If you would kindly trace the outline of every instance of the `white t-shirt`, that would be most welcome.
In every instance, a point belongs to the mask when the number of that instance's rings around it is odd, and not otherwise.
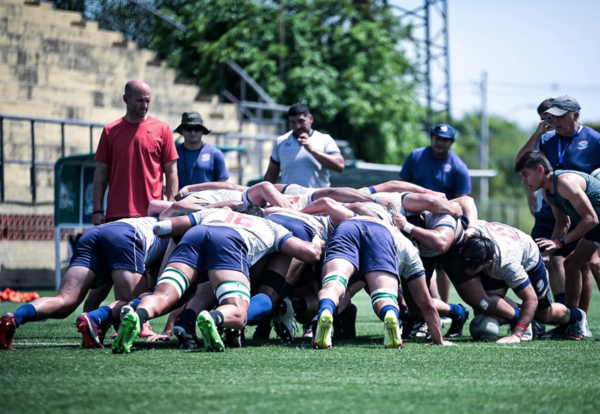
[[[277,139],[271,155],[271,160],[279,165],[282,175],[281,182],[285,184],[298,184],[305,187],[322,188],[330,186],[330,171],[322,167],[320,163],[303,147],[298,142],[297,138],[291,131],[277,138]],[[328,154],[340,153],[340,149],[330,135],[323,134],[315,130],[313,130],[310,136],[310,141],[313,148],[318,151]]]
[[[538,264],[540,257],[540,252],[538,247],[531,237],[517,229],[501,223],[492,223],[481,220],[479,220],[475,228],[481,231],[484,235],[492,240],[496,246],[496,256],[493,261],[492,265],[484,268],[483,272],[490,277],[504,281],[510,288],[514,289],[518,287],[529,279],[527,272],[534,268]]]
[[[258,217],[220,209],[206,209],[192,214],[197,224],[219,227],[227,227],[233,229],[242,236],[248,249],[248,261],[250,267],[264,256],[279,250],[281,246],[292,234],[289,230],[271,221]]]

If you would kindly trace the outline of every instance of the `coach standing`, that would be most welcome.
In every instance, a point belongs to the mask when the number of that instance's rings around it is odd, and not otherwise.
[[[166,191],[168,200],[173,202],[178,186],[176,163],[178,157],[169,125],[147,115],[151,99],[151,90],[147,83],[139,79],[133,79],[126,84],[123,98],[127,109],[124,117],[106,126],[103,130],[95,157],[97,164],[94,176],[93,189],[93,210],[92,224],[98,225],[123,218],[146,216],[150,200],[163,200],[163,171],[166,176]],[[109,189],[106,214],[102,206],[107,185]]]
[[[188,185],[208,182],[221,181],[227,181],[229,177],[229,172],[226,166],[223,154],[220,150],[203,141],[202,136],[210,133],[212,130],[206,127],[200,114],[192,111],[183,113],[181,123],[175,130],[183,136],[184,142],[176,146],[177,153],[179,157],[177,161],[177,167],[179,183],[179,189]]]
[[[455,141],[456,135],[453,127],[447,124],[439,124],[430,130],[431,146],[414,149],[405,161],[400,172],[400,178],[404,181],[413,183],[434,191],[444,193],[449,200],[471,193],[471,181],[466,164],[451,148]],[[437,288],[441,299],[446,302],[448,301],[450,282],[442,268],[438,266],[436,270]],[[435,295],[435,284],[431,287]]]
[[[281,183],[286,184],[298,184],[305,187],[316,188],[330,187],[330,170],[340,173],[344,171],[344,160],[339,148],[331,136],[312,129],[313,118],[307,105],[297,102],[288,109],[288,119],[293,130],[277,138],[264,179],[272,183],[276,183],[280,173],[282,174]]]

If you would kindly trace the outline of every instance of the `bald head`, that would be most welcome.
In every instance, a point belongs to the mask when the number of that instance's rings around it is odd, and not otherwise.
[[[125,92],[123,93],[129,97],[131,97],[133,93],[137,92],[136,91],[151,93],[151,90],[149,86],[144,80],[140,79],[133,79],[126,83],[125,88]]]
[[[151,99],[151,90],[148,84],[144,81],[140,79],[134,79],[126,83],[125,92],[123,99],[127,107],[127,112],[125,117],[128,122],[135,123],[141,123],[146,119],[147,113]]]

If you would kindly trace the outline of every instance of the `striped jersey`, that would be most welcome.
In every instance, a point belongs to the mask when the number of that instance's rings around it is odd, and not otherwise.
[[[292,232],[277,224],[259,217],[239,213],[228,210],[216,209],[206,209],[189,215],[193,225],[200,225],[231,228],[237,232],[244,240],[248,250],[248,258],[249,266],[253,265],[264,256],[276,251],[280,251],[281,245],[292,236]]]
[[[356,220],[376,223],[386,228],[392,235],[395,243],[398,275],[408,280],[411,280],[425,273],[424,267],[420,257],[419,252],[412,242],[405,237],[398,228],[383,221],[372,217],[362,216],[356,216],[348,220]]]
[[[529,281],[527,272],[531,270],[538,264],[540,257],[540,252],[538,247],[532,238],[519,230],[504,224],[479,220],[475,228],[480,231],[487,237],[493,241],[496,247],[496,255],[493,260],[492,265],[484,268],[483,272],[490,277],[504,281],[510,288],[515,289]]]
[[[326,242],[330,239],[335,229],[329,217],[325,215],[310,215],[302,213],[298,211],[284,208],[272,207],[269,215],[276,215],[289,217],[300,220],[309,226],[320,238]]]
[[[143,241],[144,249],[144,262],[146,267],[148,267],[164,254],[170,239],[168,238],[161,238],[155,235],[153,229],[154,225],[160,220],[156,217],[143,217],[141,218],[129,218],[118,220],[117,222],[128,224],[135,229],[137,237]],[[105,224],[109,226],[111,223]]]
[[[452,216],[447,214],[434,214],[428,211],[421,212],[421,217],[423,220],[424,228],[428,230],[436,229],[442,227],[446,227],[450,228],[455,233],[459,221]],[[431,250],[422,245],[418,246],[421,257],[435,257],[440,255],[444,253],[442,253]]]

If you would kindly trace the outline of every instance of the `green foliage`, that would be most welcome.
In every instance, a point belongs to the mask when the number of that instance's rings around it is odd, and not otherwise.
[[[235,81],[219,77],[219,64],[231,60],[243,67],[275,100],[286,103],[305,102],[310,106],[315,118],[315,127],[331,134],[334,138],[349,140],[359,158],[375,162],[398,163],[413,149],[428,142],[418,126],[424,112],[417,101],[415,90],[417,73],[398,44],[410,39],[410,30],[403,26],[384,1],[322,0],[288,0],[282,9],[277,1],[210,0],[201,2],[189,2],[178,0],[163,0],[158,3],[162,12],[177,19],[190,30],[185,36],[174,35],[172,27],[160,22],[153,27],[154,47],[185,76],[194,77],[205,90],[216,92],[223,86],[234,91]],[[279,43],[281,9],[285,28],[285,43]],[[282,73],[279,66],[280,57],[286,63]]]

